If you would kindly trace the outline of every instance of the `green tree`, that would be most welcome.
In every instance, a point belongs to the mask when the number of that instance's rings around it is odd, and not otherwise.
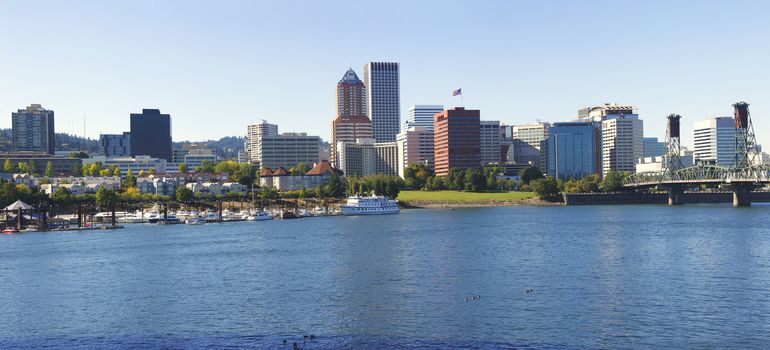
[[[345,196],[345,186],[344,182],[342,182],[337,174],[332,174],[329,182],[326,186],[326,191],[329,196],[336,198],[341,198]]]
[[[182,163],[180,165],[179,163],[178,169],[180,173],[185,174],[189,172],[188,164]]]
[[[112,170],[112,176],[120,177],[121,175],[121,171],[119,167],[118,166],[114,166],[114,168]]]
[[[600,188],[601,179],[598,175],[594,174],[583,177],[579,182],[580,188],[580,192],[587,193],[592,193],[599,192]]]
[[[195,197],[193,191],[185,187],[181,186],[179,186],[176,191],[176,198],[177,202],[182,203],[187,203],[192,202]]]
[[[15,168],[13,165],[13,164],[10,159],[5,159],[3,170],[6,173],[13,173]]]
[[[90,172],[90,167],[88,164],[84,163],[82,163],[82,176],[89,176]]]
[[[47,164],[45,174],[46,177],[50,177],[54,176],[54,169],[52,161],[48,161]]]
[[[203,160],[201,166],[201,172],[204,173],[213,173],[215,170],[216,163],[212,161],[207,160]]]
[[[310,166],[306,163],[302,162],[299,162],[296,167],[291,168],[291,174],[295,176],[299,176],[304,175],[310,170],[311,170]]]
[[[54,203],[60,207],[68,207],[72,202],[72,196],[70,192],[66,188],[62,187],[58,187],[56,191],[51,195],[51,199],[55,202]]]
[[[155,174],[156,173],[156,169],[154,167],[150,167],[148,171],[150,175],[151,174]]]
[[[520,181],[524,184],[529,184],[530,181],[537,179],[541,179],[545,177],[541,171],[536,167],[530,167],[523,169],[520,174]]]
[[[484,191],[487,181],[480,170],[476,168],[470,168],[466,170],[464,180],[464,189],[467,191],[475,192]]]
[[[35,175],[37,174],[37,165],[33,158],[31,159],[29,163],[28,173]]]
[[[601,189],[606,192],[614,192],[618,191],[622,188],[623,182],[627,174],[621,172],[613,171],[609,171],[604,177],[600,184]]]
[[[540,199],[551,201],[557,201],[559,198],[559,188],[558,181],[553,177],[549,177],[547,178],[543,178],[532,180],[530,184],[531,189],[535,192]]]
[[[102,177],[112,176],[111,175],[113,174],[111,170],[109,169],[101,169],[98,175]]]
[[[98,206],[106,208],[113,209],[117,203],[118,197],[114,191],[106,189],[106,187],[100,187],[95,196],[96,202]]]
[[[18,162],[17,165],[17,169],[19,173],[29,173],[29,167],[28,163],[24,162]]]
[[[462,169],[450,169],[448,176],[446,178],[446,183],[448,188],[452,190],[460,190],[464,189],[464,185],[465,171]]]
[[[433,176],[433,172],[431,170],[426,164],[422,163],[410,163],[404,170],[404,179],[406,188],[416,189],[420,189],[424,188],[429,177]]]

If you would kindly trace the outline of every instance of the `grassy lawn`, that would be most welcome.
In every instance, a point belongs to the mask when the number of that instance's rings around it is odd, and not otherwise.
[[[456,202],[480,202],[484,201],[497,202],[501,202],[515,200],[522,200],[532,198],[536,196],[533,192],[483,192],[479,193],[473,192],[449,191],[411,191],[404,190],[399,193],[398,200],[405,201],[433,201]]]

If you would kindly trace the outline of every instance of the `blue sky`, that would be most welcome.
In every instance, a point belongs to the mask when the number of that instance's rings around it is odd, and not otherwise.
[[[645,136],[665,136],[664,116],[672,112],[683,115],[684,144],[691,144],[692,122],[706,117],[732,114],[731,104],[739,100],[749,101],[759,142],[770,145],[770,21],[770,2],[764,1],[186,1],[0,1],[0,114],[0,127],[10,127],[10,113],[33,102],[56,111],[57,131],[82,134],[85,115],[88,137],[128,130],[130,113],[154,107],[172,115],[174,140],[205,139],[245,134],[246,125],[262,119],[279,124],[280,131],[305,131],[328,139],[335,110],[335,85],[349,66],[361,74],[363,64],[369,61],[400,61],[402,120],[410,104],[454,104],[450,91],[463,87],[465,107],[481,109],[482,119],[499,120],[509,124],[573,119],[580,107],[607,102],[635,104],[645,124]]]

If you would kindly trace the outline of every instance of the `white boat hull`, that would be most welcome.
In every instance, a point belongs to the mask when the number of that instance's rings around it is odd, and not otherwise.
[[[400,207],[380,207],[376,208],[358,207],[353,207],[343,206],[341,207],[343,215],[349,216],[364,215],[381,215],[396,214],[400,213]]]

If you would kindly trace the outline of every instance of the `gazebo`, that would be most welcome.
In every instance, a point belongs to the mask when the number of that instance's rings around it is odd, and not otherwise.
[[[17,213],[16,217],[17,221],[16,228],[17,230],[21,230],[21,226],[22,214],[23,211],[30,211],[30,217],[31,219],[32,210],[34,210],[34,207],[18,199],[17,201],[8,206],[4,208],[5,212],[6,224],[6,228],[9,226],[7,221],[8,217],[8,212],[16,211]]]

